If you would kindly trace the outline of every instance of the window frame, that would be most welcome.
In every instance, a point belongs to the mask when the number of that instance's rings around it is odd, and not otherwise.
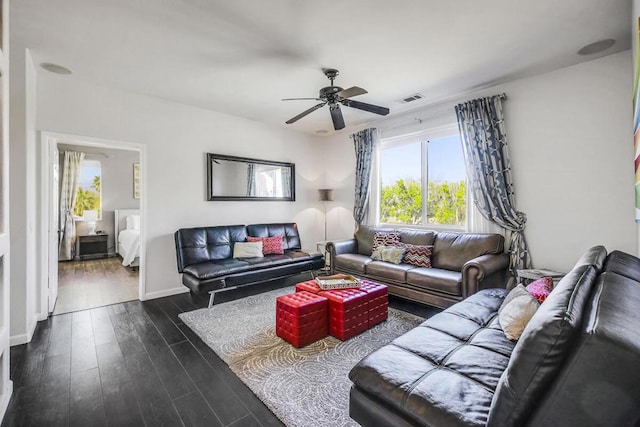
[[[465,196],[467,216],[466,217],[465,225],[461,226],[449,224],[441,224],[429,223],[427,214],[428,196],[428,145],[430,140],[448,137],[455,135],[461,137],[457,123],[420,130],[415,132],[405,133],[395,135],[387,137],[382,136],[378,148],[375,183],[378,187],[376,191],[375,216],[377,226],[388,228],[405,228],[422,230],[426,229],[438,231],[465,232],[469,230],[469,207],[471,202],[470,193],[470,188],[466,174],[465,175],[466,192]],[[381,173],[382,169],[381,156],[382,150],[390,148],[399,147],[408,144],[404,141],[411,138],[419,139],[421,147],[421,175],[420,179],[422,195],[422,216],[423,224],[402,224],[382,222],[380,218],[381,206],[381,194],[382,186]]]

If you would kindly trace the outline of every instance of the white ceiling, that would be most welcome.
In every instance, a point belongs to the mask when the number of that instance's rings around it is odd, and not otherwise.
[[[187,104],[312,133],[318,130],[333,131],[327,106],[289,126],[284,121],[314,105],[315,101],[279,101],[286,97],[313,97],[329,82],[320,70],[324,67],[338,68],[341,73],[335,84],[344,88],[355,85],[365,88],[370,93],[353,99],[389,107],[392,115],[474,89],[575,64],[630,48],[631,36],[630,0],[351,0],[347,1],[253,0],[20,0],[11,2],[11,48],[30,47],[35,63],[50,62],[70,68],[74,75],[54,78],[76,79]],[[575,54],[582,46],[608,37],[617,41],[607,52],[586,57]],[[343,107],[347,127],[369,122],[379,116]],[[426,99],[404,106],[396,101],[419,91]]]

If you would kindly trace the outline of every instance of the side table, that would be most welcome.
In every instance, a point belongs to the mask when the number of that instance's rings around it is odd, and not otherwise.
[[[317,252],[322,253],[325,260],[325,266],[320,271],[321,274],[329,274],[331,270],[330,265],[330,260],[328,254],[327,247],[327,243],[330,241],[321,241],[316,243],[316,248]]]
[[[81,235],[77,237],[78,241],[78,257],[83,260],[90,257],[95,258],[108,257],[108,234],[97,234],[93,235]]]
[[[521,270],[517,270],[518,279],[520,279],[527,284],[533,281],[540,279],[544,277],[551,277],[554,283],[554,286],[564,277],[565,273],[560,272],[547,269],[523,269]]]

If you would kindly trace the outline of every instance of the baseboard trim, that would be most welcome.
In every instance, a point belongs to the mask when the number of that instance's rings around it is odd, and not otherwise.
[[[141,300],[143,301],[155,299],[170,296],[189,292],[189,289],[183,286],[175,288],[147,293],[145,293]]]
[[[10,337],[9,342],[10,340],[10,346],[25,344],[30,342],[35,332],[37,325],[38,319],[35,315],[32,323],[24,334],[15,335]]]

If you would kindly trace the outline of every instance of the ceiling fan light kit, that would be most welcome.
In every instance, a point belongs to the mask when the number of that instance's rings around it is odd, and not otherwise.
[[[324,73],[330,81],[331,85],[320,89],[318,98],[289,98],[283,99],[283,101],[298,100],[317,100],[321,102],[286,121],[286,124],[292,124],[316,110],[328,104],[330,108],[330,112],[335,131],[345,128],[344,119],[340,108],[340,104],[349,107],[381,115],[386,115],[390,112],[388,108],[352,100],[349,98],[368,93],[365,89],[355,86],[345,89],[338,86],[334,86],[334,79],[339,75],[339,71],[331,68],[323,69]]]

